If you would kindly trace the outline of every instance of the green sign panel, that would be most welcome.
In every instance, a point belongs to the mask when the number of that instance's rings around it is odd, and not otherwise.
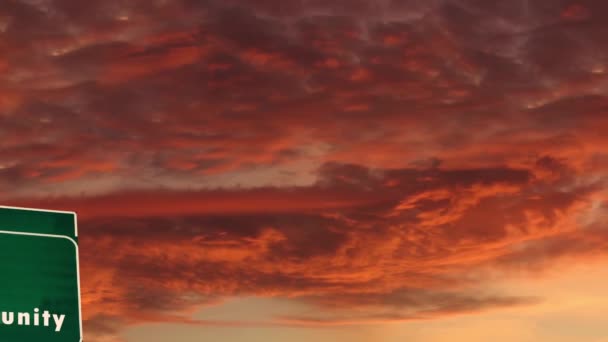
[[[0,342],[82,342],[82,327],[78,254],[78,239],[76,213],[8,207],[0,206]]]

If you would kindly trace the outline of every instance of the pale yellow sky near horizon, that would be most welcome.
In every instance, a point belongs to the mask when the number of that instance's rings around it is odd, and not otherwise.
[[[526,296],[539,296],[542,300],[538,304],[493,310],[426,321],[333,327],[302,328],[286,327],[242,327],[236,328],[166,324],[149,324],[127,329],[122,336],[129,342],[147,341],[152,342],[165,342],[171,340],[183,342],[208,341],[237,342],[298,342],[302,341],[329,342],[452,342],[456,341],[477,342],[535,342],[540,341],[563,342],[608,342],[608,318],[605,314],[608,310],[608,297],[604,294],[608,286],[608,271],[605,260],[582,260],[580,264],[567,267],[560,266],[537,276],[530,274],[513,277],[497,286],[496,290],[508,290],[510,294]],[[200,319],[258,321],[264,317],[290,310],[289,304],[275,299],[242,298],[230,300],[219,306],[206,309],[195,316]]]

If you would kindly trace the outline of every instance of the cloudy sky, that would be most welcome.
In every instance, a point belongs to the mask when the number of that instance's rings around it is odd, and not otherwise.
[[[0,9],[0,197],[2,204],[78,211],[79,216],[85,333],[87,342],[245,341],[394,342],[607,341],[608,231],[608,1],[597,0],[1,0]]]

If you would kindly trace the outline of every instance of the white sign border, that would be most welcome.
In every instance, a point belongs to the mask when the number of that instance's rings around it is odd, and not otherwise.
[[[7,209],[11,209],[24,211],[45,212],[49,213],[68,214],[72,214],[74,217],[74,230],[75,230],[74,234],[77,238],[78,236],[78,232],[77,213],[72,211],[67,211],[51,210],[32,208],[23,207],[9,206],[0,205],[0,208]]]

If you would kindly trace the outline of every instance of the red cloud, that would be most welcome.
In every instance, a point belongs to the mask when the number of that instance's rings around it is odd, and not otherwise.
[[[60,0],[52,2],[0,2],[0,137],[0,195],[7,204],[75,210],[80,213],[85,314],[92,333],[110,338],[126,324],[167,321],[191,324],[234,324],[230,322],[196,322],[187,317],[199,307],[236,295],[288,297],[321,308],[319,315],[280,317],[270,324],[344,324],[430,318],[535,302],[530,298],[479,291],[483,270],[543,269],[562,259],[602,257],[605,249],[607,115],[605,19],[590,14],[607,12],[606,1],[585,0],[565,8],[562,2],[486,2],[464,1],[384,2],[382,6],[370,1],[129,1],[119,8],[107,1]]]
[[[90,198],[61,199],[27,204],[75,208],[80,212],[84,294],[88,320],[96,321],[99,314],[122,318],[124,325],[161,320],[193,324],[224,324],[219,322],[193,322],[185,317],[198,308],[224,297],[243,295],[287,297],[321,307],[323,316],[279,317],[273,324],[300,325],[328,325],[425,319],[507,306],[536,303],[537,299],[480,293],[468,278],[469,272],[489,267],[505,271],[522,262],[529,266],[566,255],[578,255],[592,251],[599,254],[607,242],[602,231],[577,232],[581,219],[597,196],[597,186],[573,186],[567,192],[555,189],[572,177],[566,166],[546,157],[537,162],[543,170],[561,171],[561,177],[534,177],[531,170],[502,168],[450,170],[438,168],[371,170],[355,165],[328,164],[322,167],[317,185],[306,188],[229,191],[124,193]]]
[[[562,19],[569,21],[579,21],[587,19],[590,15],[589,9],[580,4],[572,4],[563,10],[561,14]]]

